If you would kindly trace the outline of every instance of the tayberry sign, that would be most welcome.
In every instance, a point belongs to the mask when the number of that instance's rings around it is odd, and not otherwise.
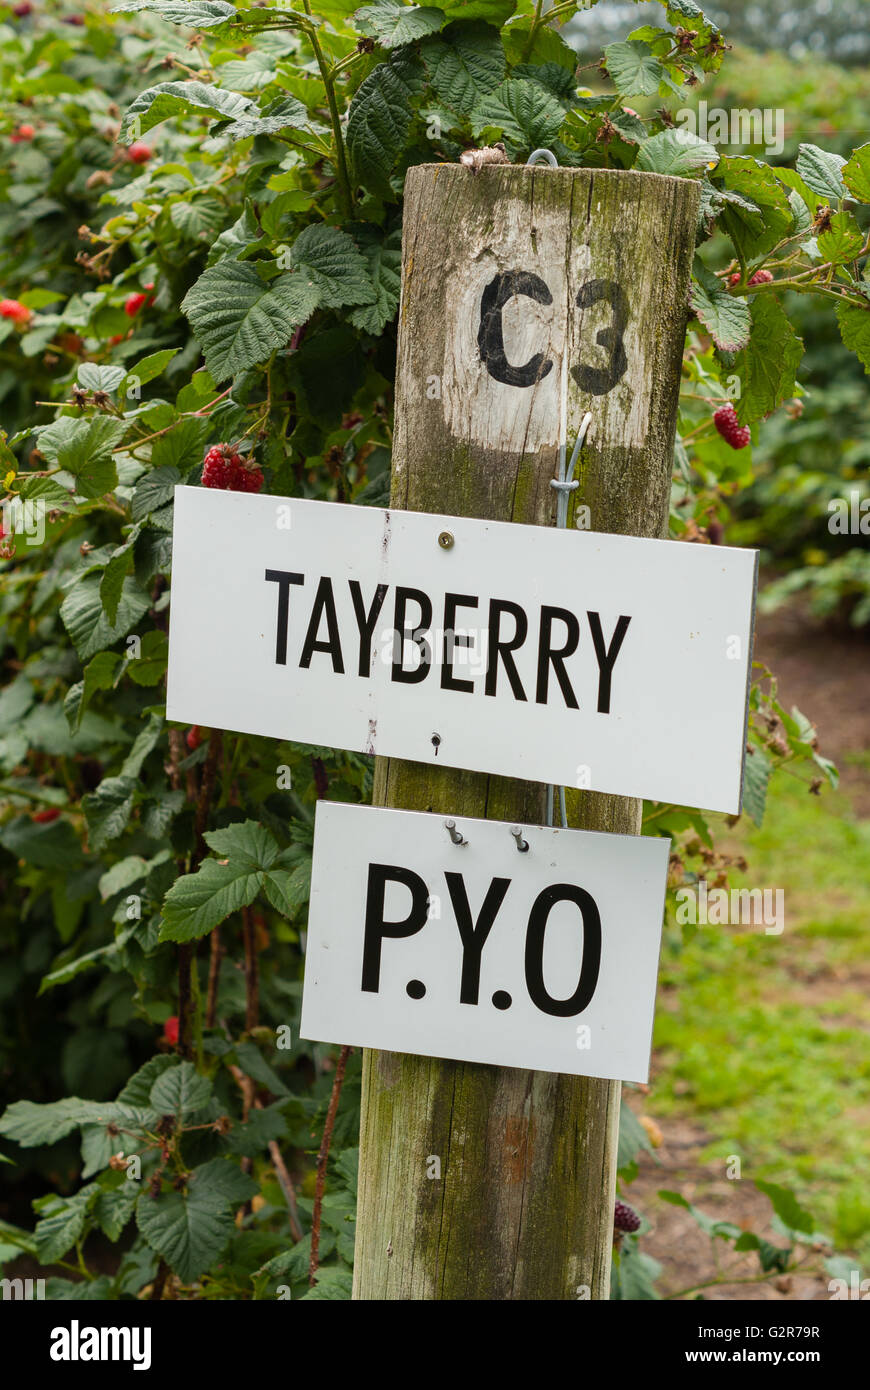
[[[737,812],[740,804],[756,559],[755,552],[299,500],[178,487],[176,493],[167,717],[180,721],[602,791]]]
[[[304,1038],[555,1072],[640,1081],[647,1080],[669,840],[526,826],[325,802],[318,804],[301,1029]]]

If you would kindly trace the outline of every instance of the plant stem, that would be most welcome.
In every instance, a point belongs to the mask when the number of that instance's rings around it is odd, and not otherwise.
[[[348,1056],[350,1050],[349,1046],[343,1046],[338,1059],[317,1162],[317,1172],[311,1231],[311,1248],[309,1268],[309,1285],[314,1287],[319,1261],[319,1244],[322,1202],[324,1192],[328,1159],[334,1125]]]
[[[313,24],[305,30],[310,43],[324,84],[336,149],[336,170],[344,213],[349,219],[353,214],[353,200],[339,113],[336,98],[333,77],[318,40]],[[304,8],[310,21],[312,17],[309,0],[303,0]]]

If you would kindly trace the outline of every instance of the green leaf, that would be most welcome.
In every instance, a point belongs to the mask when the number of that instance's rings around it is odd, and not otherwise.
[[[307,862],[290,869],[275,868],[266,874],[263,884],[263,889],[268,900],[272,906],[284,916],[292,920],[300,909],[309,900],[311,875],[311,861]]]
[[[141,643],[141,655],[137,658],[128,658],[125,671],[136,684],[147,687],[156,685],[160,682],[167,668],[168,660],[168,635],[157,629],[144,633]]]
[[[166,1055],[159,1055],[150,1059],[131,1076],[117,1098],[117,1102],[135,1107],[144,1108],[148,1107],[151,1090],[158,1077],[176,1064],[176,1058]]]
[[[42,824],[34,822],[29,816],[22,815],[7,823],[0,831],[0,845],[17,859],[21,859],[37,868],[68,870],[81,868],[81,848],[72,826],[64,818]]]
[[[796,163],[796,170],[808,187],[825,198],[835,201],[848,195],[842,171],[846,163],[845,159],[837,154],[825,151],[812,144],[800,144]]]
[[[150,596],[138,587],[131,577],[124,580],[114,624],[104,614],[100,591],[101,575],[91,573],[72,588],[61,606],[60,615],[81,660],[86,661],[128,633],[151,605]]]
[[[201,29],[217,26],[232,21],[239,12],[235,6],[223,0],[126,0],[109,8],[111,13],[125,13],[145,10],[158,15],[169,22]]]
[[[800,1204],[792,1191],[781,1185],[756,1179],[754,1183],[757,1189],[769,1198],[776,1214],[789,1231],[810,1234],[815,1232],[815,1220]]]
[[[355,26],[363,34],[376,39],[383,47],[392,48],[416,41],[441,29],[445,22],[445,13],[440,9],[400,3],[399,0],[376,0],[376,3],[361,7],[353,16]]]
[[[89,1208],[99,1191],[95,1184],[90,1184],[72,1197],[51,1197],[45,1207],[41,1208],[45,1213],[38,1222],[34,1231],[39,1261],[45,1265],[50,1265],[61,1259],[82,1235]]]
[[[132,560],[132,550],[141,531],[141,525],[137,524],[132,527],[125,541],[114,550],[103,572],[100,584],[100,596],[104,612],[109,622],[115,623],[124,581]]]
[[[164,466],[154,468],[141,479],[134,490],[131,506],[132,514],[135,521],[140,521],[174,500],[175,486],[181,482],[181,474],[176,467]]]
[[[150,1247],[167,1261],[175,1273],[185,1282],[195,1280],[209,1268],[221,1254],[234,1231],[234,1220],[224,1198],[199,1182],[196,1170],[184,1192],[175,1191],[163,1192],[155,1199],[146,1191],[139,1196],[136,1209],[136,1217],[139,1230]]]
[[[516,0],[441,0],[440,7],[451,21],[458,20],[468,21],[481,20],[499,28],[509,19],[516,9]]]
[[[378,194],[388,197],[392,194],[389,179],[396,158],[405,145],[409,134],[415,101],[422,88],[420,63],[401,54],[376,66],[361,84],[351,103],[346,132],[347,147],[356,181]]]
[[[565,115],[564,108],[550,93],[536,83],[521,79],[508,79],[492,92],[476,103],[471,115],[472,129],[477,137],[484,131],[493,130],[500,133],[516,150],[526,152],[538,147],[547,147],[557,136]]]
[[[125,398],[131,389],[140,388],[163,374],[168,365],[181,349],[175,348],[159,350],[143,358],[133,366],[128,369],[121,388],[121,396]]]
[[[253,820],[205,835],[206,841],[215,852],[225,857],[224,862],[207,858],[196,873],[179,878],[173,885],[164,902],[160,940],[188,941],[206,934],[233,912],[253,902],[264,883],[266,870],[273,865],[278,856],[278,847],[271,834]]]
[[[620,1109],[617,1161],[617,1170],[624,1170],[634,1163],[640,1152],[653,1153],[652,1147],[646,1131],[629,1106],[623,1102]]]
[[[715,166],[720,158],[715,148],[682,127],[674,127],[660,132],[645,140],[641,146],[634,166],[637,170],[682,177],[694,177]]]
[[[742,260],[746,262],[764,255],[793,230],[794,216],[785,190],[773,170],[761,161],[748,157],[725,157],[721,161],[716,175],[724,181],[724,190],[740,195],[740,203],[730,199],[722,215],[722,223]]]
[[[226,217],[226,211],[223,205],[218,199],[206,196],[177,201],[170,206],[169,213],[172,224],[186,239],[211,242],[223,227]]]
[[[870,203],[870,142],[857,148],[842,169],[842,177],[850,193],[859,201],[863,203]]]
[[[667,71],[654,56],[651,48],[647,43],[635,40],[608,44],[604,50],[604,59],[608,74],[621,95],[656,95]]]
[[[432,87],[439,98],[460,112],[468,111],[479,98],[494,90],[505,77],[505,50],[498,34],[486,24],[457,24],[451,26],[437,39],[430,40],[422,46],[421,55],[427,67]]]
[[[795,391],[797,369],[802,359],[803,343],[796,335],[781,305],[771,294],[754,296],[750,308],[752,328],[749,344],[738,355],[735,366],[742,383],[741,396],[735,407],[741,423],[748,423],[770,414],[784,401],[792,398]]]
[[[307,227],[297,238],[290,251],[290,262],[304,283],[315,292],[319,303],[328,308],[374,303],[375,295],[365,258],[347,233],[335,227],[314,224]],[[283,277],[293,283],[296,276]]]
[[[246,1174],[230,1159],[217,1157],[196,1168],[195,1181],[202,1186],[234,1206],[245,1202],[258,1193],[260,1189],[259,1184],[250,1176]]]
[[[837,264],[845,264],[857,258],[864,244],[864,237],[860,228],[851,213],[841,212],[833,215],[829,229],[818,236],[818,249],[825,261]]]
[[[126,375],[123,367],[86,362],[80,364],[77,370],[77,381],[85,389],[92,392],[103,392],[107,394],[112,394]]]
[[[208,115],[235,120],[247,114],[257,114],[257,104],[251,98],[196,81],[160,83],[141,93],[131,104],[123,117],[119,139],[124,143],[129,143],[168,118],[178,115]]]
[[[69,1097],[51,1104],[38,1104],[28,1101],[18,1101],[9,1106],[0,1119],[0,1134],[24,1147],[35,1147],[54,1144],[78,1127],[87,1124],[108,1124],[111,1120],[132,1118],[131,1114],[124,1115],[116,1102],[101,1103]]]
[[[117,1241],[133,1215],[140,1189],[135,1181],[124,1179],[122,1185],[114,1189],[100,1192],[94,1204],[93,1216],[103,1233],[113,1242]]]
[[[382,241],[374,237],[363,242],[362,249],[366,262],[369,279],[374,288],[375,297],[374,302],[354,309],[350,315],[350,322],[360,330],[378,336],[395,316],[398,309],[401,284],[401,232],[397,229]]]
[[[748,344],[751,328],[750,308],[745,299],[731,295],[720,280],[696,256],[690,294],[691,304],[700,322],[708,331],[717,347],[726,351],[736,351]]]
[[[304,275],[285,274],[270,283],[264,282],[251,265],[230,258],[206,269],[188,292],[181,304],[202,347],[208,369],[218,383],[266,360],[272,353],[286,344],[297,327],[306,322],[320,301],[318,292]]]
[[[128,428],[125,422],[106,415],[99,415],[91,419],[76,418],[64,416],[39,431],[38,448],[45,459],[76,476],[76,492],[85,497],[98,497],[111,490],[117,485],[117,474],[112,454],[113,447],[119,443]]]
[[[866,373],[870,375],[870,305],[866,308],[850,303],[840,302],[836,309],[838,323],[842,340],[846,347],[855,353],[863,365]]]
[[[754,753],[747,752],[745,760],[743,795],[743,809],[758,826],[762,824],[766,805],[767,791],[772,769],[770,761],[758,746],[752,745]]]
[[[208,1078],[199,1074],[190,1062],[183,1061],[178,1065],[164,1071],[153,1084],[148,1101],[149,1107],[161,1114],[172,1114],[179,1120],[206,1106],[212,1095],[212,1083]]]
[[[128,777],[110,777],[103,779],[96,791],[83,797],[81,802],[88,827],[89,847],[97,853],[121,834],[128,824],[132,811],[137,779]]]

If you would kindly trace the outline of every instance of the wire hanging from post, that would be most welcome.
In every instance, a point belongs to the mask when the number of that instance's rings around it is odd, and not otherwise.
[[[564,438],[559,449],[559,477],[551,480],[551,486],[557,493],[557,528],[565,528],[567,523],[570,494],[579,487],[579,482],[573,476],[580,450],[587,435],[592,419],[592,413],[587,411],[582,420],[570,459],[566,465],[567,451],[567,442]],[[551,784],[547,789],[547,825],[552,826],[554,822],[555,787]],[[568,828],[565,787],[559,786],[560,815],[563,828]]]

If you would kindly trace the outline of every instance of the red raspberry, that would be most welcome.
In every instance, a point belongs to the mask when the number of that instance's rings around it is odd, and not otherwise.
[[[186,744],[189,750],[194,751],[199,747],[202,740],[200,726],[194,725],[188,731],[186,737]]]
[[[32,141],[36,133],[34,125],[23,123],[14,131],[10,137],[11,143],[19,143]]]
[[[13,6],[13,13],[16,17],[21,18],[26,17],[32,13],[33,7],[29,0],[19,0],[19,2]]]
[[[164,1039],[173,1046],[177,1045],[179,1032],[179,1021],[177,1016],[169,1016],[164,1023]]]
[[[747,446],[751,439],[751,432],[748,426],[740,426],[733,404],[729,402],[716,410],[713,416],[713,422],[718,432],[733,449],[741,449]]]
[[[748,286],[770,283],[775,279],[772,272],[766,269],[760,269],[752,276],[748,282]],[[733,273],[728,283],[732,286],[738,284],[741,278],[741,274],[739,271]]]
[[[0,303],[0,317],[10,319],[19,324],[26,325],[32,317],[32,311],[17,300],[3,299]]]
[[[635,1210],[624,1202],[617,1200],[614,1209],[614,1230],[631,1233],[637,1230],[641,1224],[641,1218]]]
[[[112,346],[116,345],[124,341],[124,335],[119,334],[111,336],[108,340],[109,345]]]
[[[60,808],[50,807],[35,813],[32,817],[33,821],[40,824],[53,822],[61,815]]]
[[[261,489],[264,480],[262,472],[255,464],[248,465],[242,458],[229,444],[224,443],[213,446],[205,455],[202,474],[202,485],[206,487],[228,490],[256,493]]]
[[[143,306],[147,303],[148,296],[143,293],[133,293],[127,297],[124,306],[126,314],[132,318],[136,316]]]
[[[127,150],[127,158],[132,162],[139,164],[147,163],[152,158],[153,150],[148,145],[143,142],[134,142]]]

